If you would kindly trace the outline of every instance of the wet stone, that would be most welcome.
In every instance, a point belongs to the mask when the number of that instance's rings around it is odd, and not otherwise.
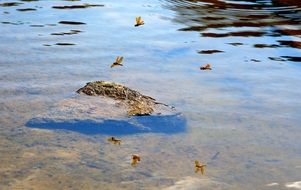
[[[87,83],[87,85],[82,88],[80,88],[77,92],[81,94],[85,94],[91,96],[102,96],[111,98],[119,101],[127,107],[127,111],[128,115],[134,116],[149,115],[153,113],[155,108],[155,105],[159,104],[154,98],[147,96],[143,95],[140,93],[136,91],[122,85],[111,82],[101,81],[98,81],[94,82]]]

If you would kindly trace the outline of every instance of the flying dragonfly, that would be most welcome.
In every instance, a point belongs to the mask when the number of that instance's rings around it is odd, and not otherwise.
[[[107,139],[108,141],[114,144],[121,145],[121,140],[119,139],[114,138],[116,137],[111,137]]]
[[[201,171],[201,174],[204,175],[205,174],[205,170],[206,166],[205,164],[201,164],[198,160],[195,160],[195,173],[199,173],[197,172]]]
[[[136,24],[133,26],[137,27],[141,25],[144,25],[144,21],[142,20],[141,16],[137,17],[136,18]]]
[[[202,70],[212,70],[211,65],[209,64],[207,64],[202,66],[199,68]]]
[[[140,161],[141,160],[139,155],[135,154],[132,155],[132,160],[131,164],[132,166],[136,166]]]
[[[111,68],[115,67],[116,66],[122,66],[124,65],[120,63],[123,61],[123,57],[121,56],[122,57],[118,56],[115,61],[111,66]]]

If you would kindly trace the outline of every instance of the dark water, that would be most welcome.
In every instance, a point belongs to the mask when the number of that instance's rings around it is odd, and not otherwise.
[[[76,1],[0,0],[0,189],[231,189],[300,189],[301,163],[301,116],[300,89],[301,7],[299,1],[261,0],[238,1],[230,0],[198,0],[190,1],[152,0],[112,1],[82,0]],[[182,114],[180,118],[176,115],[128,119],[110,103],[104,104],[97,99],[81,97],[74,92],[89,81],[106,80],[120,83],[175,107]],[[207,164],[206,175],[194,174],[195,159]],[[115,146],[105,140],[112,134],[122,137],[122,146]],[[111,65],[117,56],[124,56],[124,66],[111,69]],[[139,154],[142,161],[134,169],[130,164],[131,154]],[[135,16],[142,16],[146,25],[135,27]],[[200,70],[200,65],[211,64],[212,70]],[[124,125],[124,132],[115,130]]]

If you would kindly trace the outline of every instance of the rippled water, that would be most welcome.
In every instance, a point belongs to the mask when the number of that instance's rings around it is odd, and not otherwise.
[[[77,1],[1,0],[0,7],[0,189],[177,189],[287,189],[299,183],[301,174],[301,143],[300,136],[301,110],[300,91],[301,4],[293,0],[253,0],[245,1],[223,0],[156,0],[108,1],[86,0]],[[106,80],[121,83],[175,107],[183,117],[175,122],[167,117],[163,126],[155,119],[128,120],[118,110],[100,102],[96,99],[79,96],[74,92],[89,81]],[[115,133],[122,139],[122,146],[114,146],[106,141],[108,134],[96,129],[99,115],[106,119],[105,126],[123,126],[127,129],[142,123],[155,128],[154,132]],[[196,159],[207,164],[206,175],[194,174],[194,163]],[[133,168],[130,164],[131,154],[140,154],[142,163]],[[124,56],[124,67],[109,68],[117,56]],[[134,28],[135,16],[141,16],[145,21],[145,25]],[[182,126],[175,132],[160,129],[160,127]],[[199,70],[201,65],[211,63],[212,71]],[[43,117],[47,125],[33,122]]]

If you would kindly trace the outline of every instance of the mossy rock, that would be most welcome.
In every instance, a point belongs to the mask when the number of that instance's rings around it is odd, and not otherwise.
[[[153,113],[155,108],[155,105],[160,104],[153,98],[142,94],[136,91],[124,86],[123,85],[111,82],[103,81],[97,81],[93,82],[89,82],[83,87],[76,91],[81,94],[85,94],[91,96],[100,96],[112,98],[112,99],[117,100],[124,104],[127,108],[128,109],[127,111],[128,115],[132,116],[136,116],[149,115]]]

